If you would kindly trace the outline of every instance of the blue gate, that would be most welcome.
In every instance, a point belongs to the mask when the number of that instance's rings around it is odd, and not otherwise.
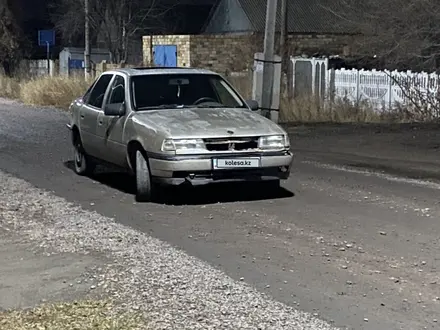
[[[84,60],[78,59],[68,59],[69,69],[83,69],[84,67]]]
[[[168,67],[177,67],[177,46],[175,45],[155,45],[153,48],[153,54],[154,64],[155,66]]]

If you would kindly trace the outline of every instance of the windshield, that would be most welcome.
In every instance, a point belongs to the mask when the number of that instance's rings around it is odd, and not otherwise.
[[[132,77],[132,87],[134,108],[137,110],[144,110],[162,108],[195,107],[218,107],[241,108],[247,108],[235,91],[230,87],[226,81],[219,76],[215,75],[199,74],[152,74]]]

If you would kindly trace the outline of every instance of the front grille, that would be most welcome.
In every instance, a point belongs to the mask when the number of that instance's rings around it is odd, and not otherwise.
[[[212,151],[238,151],[253,150],[258,148],[258,137],[246,137],[242,138],[219,138],[203,139],[206,146],[207,150]]]

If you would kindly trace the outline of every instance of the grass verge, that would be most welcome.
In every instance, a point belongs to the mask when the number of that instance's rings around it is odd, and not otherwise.
[[[21,82],[20,96],[20,100],[26,104],[42,106],[53,106],[66,109],[74,99],[84,94],[90,84],[91,83],[79,78],[71,78],[60,76],[56,76],[54,77],[49,77],[37,78]]]
[[[146,326],[140,314],[129,313],[113,316],[111,312],[113,306],[110,302],[88,300],[70,303],[46,304],[30,310],[10,311],[0,312],[0,329],[15,330],[35,330],[39,329],[50,330],[131,330],[145,329]]]
[[[0,97],[15,99],[18,99],[20,96],[20,83],[19,79],[15,78],[11,78],[1,75],[0,76]]]
[[[426,116],[415,117],[413,112],[408,109],[395,108],[389,111],[378,112],[374,110],[365,102],[354,103],[347,99],[337,99],[332,102],[325,101],[318,101],[312,97],[306,97],[289,100],[283,90],[280,102],[280,111],[279,122],[284,123],[402,123],[414,121],[426,121]],[[29,78],[24,75],[20,78],[11,78],[0,74],[0,97],[18,99],[26,104],[40,106],[54,106],[60,108],[67,109],[73,100],[84,94],[92,81],[85,81],[82,76],[70,77],[61,76]],[[231,75],[227,78],[245,98],[250,99],[252,94],[251,77],[247,74],[242,75]]]
[[[325,122],[332,123],[383,123],[402,122],[406,120],[392,111],[376,111],[366,102],[355,103],[346,99],[337,99],[332,102],[325,100],[317,100],[312,97],[305,97],[292,100],[286,98],[282,98],[280,104],[280,122],[289,123],[321,123]]]
[[[15,99],[19,100],[26,104],[40,106],[52,106],[60,108],[67,109],[71,102],[78,97],[84,94],[92,82],[86,81],[80,77],[66,77],[62,76],[29,78],[24,77],[18,78],[11,78],[0,74],[0,97]]]
[[[291,100],[287,96],[286,86],[284,85],[281,90],[279,121],[282,123],[403,123],[415,121],[427,121],[429,118],[425,116],[414,117],[414,110],[408,108],[396,107],[390,110],[378,111],[365,101],[354,102],[346,98],[337,98],[331,102],[328,98],[324,100],[318,100],[312,96],[297,97]],[[252,79],[250,76],[243,75],[239,76],[228,76],[227,78],[238,91],[246,98],[252,98]]]

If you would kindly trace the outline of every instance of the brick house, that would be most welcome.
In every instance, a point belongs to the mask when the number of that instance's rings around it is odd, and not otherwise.
[[[144,26],[140,27],[138,31],[132,31],[133,35],[128,41],[128,54],[127,63],[139,65],[144,59],[142,37],[146,34],[158,35],[161,34],[182,34],[186,35],[193,34],[199,34],[202,30],[208,16],[217,0],[162,0],[151,2],[151,7],[160,14],[159,18],[151,14],[151,18],[147,15],[144,22]],[[96,44],[96,48],[107,48],[109,45],[108,41],[109,35],[112,40],[117,41],[120,37],[117,33],[117,25],[108,24],[112,22],[103,22],[98,30]],[[113,46],[119,46],[115,41]]]
[[[199,34],[143,36],[143,43],[144,64],[148,65],[152,62],[157,65],[174,66],[192,66],[210,68],[218,72],[237,71],[244,71],[252,65],[253,53],[263,50],[263,38],[265,26],[266,6],[267,0],[218,0],[207,17],[204,25]],[[287,45],[290,55],[314,55],[318,54],[333,55],[342,55],[348,52],[353,34],[339,22],[333,8],[335,1],[329,0],[288,0],[288,41]],[[277,26],[277,32],[280,32],[280,1],[278,1]]]

